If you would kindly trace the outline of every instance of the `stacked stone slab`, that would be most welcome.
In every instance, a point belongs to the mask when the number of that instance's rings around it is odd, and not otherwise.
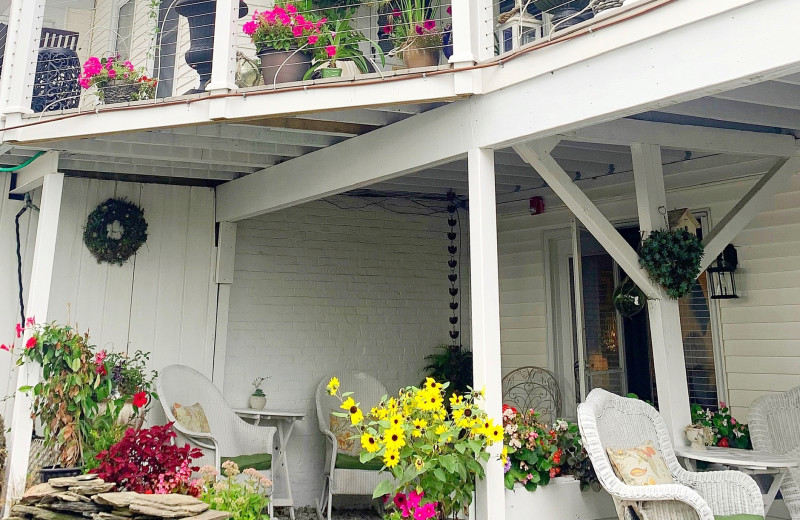
[[[82,475],[75,477],[52,478],[47,482],[31,487],[11,510],[10,520],[154,520],[169,519],[192,520],[224,520],[232,516],[227,512],[210,510],[207,504],[192,496],[173,494],[163,495],[128,492],[111,492],[115,487],[115,483],[108,483],[94,475]]]

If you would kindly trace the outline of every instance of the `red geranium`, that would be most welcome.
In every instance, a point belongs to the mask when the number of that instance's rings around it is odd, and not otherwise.
[[[37,341],[36,337],[32,336],[27,340],[26,345],[26,349],[30,349],[35,347],[37,343]]]
[[[146,405],[148,401],[147,393],[143,391],[134,394],[133,399],[133,406],[138,408],[142,407]]]

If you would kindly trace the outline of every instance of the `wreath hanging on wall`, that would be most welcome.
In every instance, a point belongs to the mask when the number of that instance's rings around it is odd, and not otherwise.
[[[647,238],[642,242],[639,254],[639,264],[646,269],[651,279],[660,284],[671,298],[678,299],[686,295],[691,289],[692,285],[700,272],[700,264],[705,250],[700,240],[696,235],[681,228],[675,231],[661,230],[651,232]]]
[[[99,263],[104,262],[121,265],[131,257],[146,242],[148,226],[140,207],[124,199],[110,198],[97,206],[89,215],[84,230],[83,239],[86,246]]]

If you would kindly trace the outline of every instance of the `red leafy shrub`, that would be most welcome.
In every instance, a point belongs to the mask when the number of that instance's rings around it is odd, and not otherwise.
[[[197,448],[192,448],[187,444],[182,447],[171,444],[176,435],[171,427],[172,423],[161,426],[156,426],[146,429],[136,430],[129,428],[120,441],[97,455],[96,459],[100,462],[99,466],[91,471],[107,482],[115,482],[119,490],[158,494],[177,493],[197,495],[199,491],[189,483],[191,474],[200,468],[191,465],[192,460],[201,456],[203,452]]]

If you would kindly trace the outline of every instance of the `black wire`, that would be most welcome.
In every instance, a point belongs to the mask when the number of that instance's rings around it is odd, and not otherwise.
[[[16,244],[16,251],[18,267],[17,271],[18,277],[18,291],[20,310],[20,315],[21,319],[20,323],[24,325],[25,321],[25,314],[23,292],[22,265],[21,250],[21,243],[19,221],[20,218],[28,208],[27,204],[18,212],[15,218]]]

